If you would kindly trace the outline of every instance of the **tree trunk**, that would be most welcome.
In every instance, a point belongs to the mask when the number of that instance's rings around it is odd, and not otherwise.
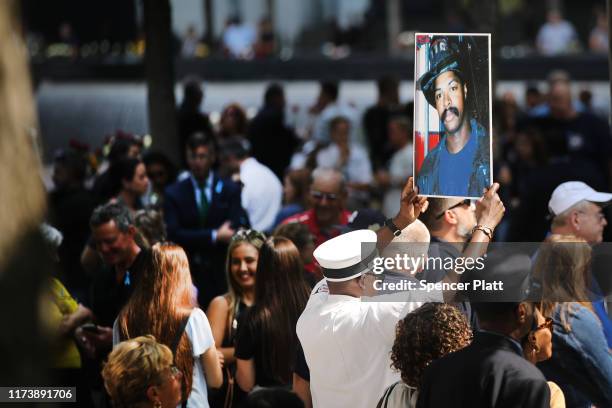
[[[147,86],[149,128],[153,139],[152,148],[165,153],[176,164],[180,163],[180,149],[177,134],[177,126],[174,90],[174,64],[173,45],[171,27],[171,9],[169,0],[144,0],[144,19],[146,47],[145,52],[145,74]]]

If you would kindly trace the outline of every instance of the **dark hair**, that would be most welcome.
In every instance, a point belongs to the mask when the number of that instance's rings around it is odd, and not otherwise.
[[[227,156],[233,156],[239,159],[243,159],[248,157],[251,148],[250,143],[247,139],[239,136],[235,136],[224,139],[220,143],[220,154]]]
[[[80,153],[69,150],[63,150],[63,149],[55,153],[54,161],[55,165],[59,165],[65,167],[70,174],[73,181],[81,184],[85,179],[87,171],[87,162],[84,156]]]
[[[293,369],[293,362],[296,351],[297,339],[295,328],[298,320],[307,302],[310,290],[303,273],[303,267],[299,251],[291,241],[282,237],[272,237],[265,242],[259,252],[258,266],[256,271],[255,298],[255,305],[249,314],[250,319],[255,327],[260,328],[260,338],[258,342],[265,370],[283,383],[290,383]]]
[[[122,137],[116,137],[113,142],[107,157],[111,165],[116,162],[126,157],[131,147],[135,145],[138,146],[140,145],[138,141],[129,136],[124,136]]]
[[[109,170],[110,177],[112,182],[113,188],[113,195],[116,195],[122,188],[122,181],[131,181],[134,177],[136,169],[139,164],[143,163],[141,160],[133,158],[123,158],[117,162],[112,165]]]
[[[326,94],[332,100],[337,100],[339,92],[339,87],[337,83],[329,81],[325,81],[320,83],[322,93]]]
[[[489,302],[470,302],[480,321],[490,322],[502,319],[515,312],[520,303],[521,302],[498,302],[493,301]]]
[[[144,155],[142,160],[147,166],[153,164],[160,164],[170,170],[174,171],[174,164],[170,158],[165,154],[161,152],[157,151],[149,151]]]
[[[208,148],[214,152],[216,152],[217,148],[216,142],[213,136],[203,132],[195,132],[188,137],[186,144],[187,149],[194,151],[198,148],[203,146]]]
[[[222,127],[223,119],[229,116],[234,116],[236,123],[236,130],[238,134],[245,134],[247,130],[248,120],[246,113],[240,105],[236,103],[233,103],[226,106],[223,110],[221,114],[220,123]],[[219,131],[220,136],[232,136],[229,134],[225,133],[225,129],[221,128],[220,133]]]
[[[280,84],[276,83],[271,83],[267,88],[264,95],[264,105],[268,106],[273,104],[276,98],[282,97],[284,95],[284,91],[282,86]]]
[[[422,382],[424,370],[432,361],[443,357],[448,354],[461,349],[469,345],[472,339],[472,332],[466,319],[456,307],[443,303],[426,303],[398,322],[396,329],[396,336],[391,353],[392,367],[400,371],[402,381],[409,386],[419,388]]]
[[[195,76],[191,76],[184,79],[183,84],[183,93],[182,108],[185,109],[197,110],[198,109],[203,97],[203,93],[201,85],[201,79]]]
[[[124,205],[117,203],[111,203],[102,205],[95,208],[90,218],[90,226],[92,229],[98,227],[111,221],[114,221],[120,231],[125,232],[127,231],[129,227],[133,225],[133,221],[129,209]]]
[[[377,81],[377,86],[379,94],[385,94],[389,92],[397,89],[399,85],[399,81],[397,77],[389,75],[381,76]]]
[[[310,231],[306,225],[298,222],[289,222],[289,223],[280,225],[276,228],[273,234],[275,236],[279,236],[284,237],[292,241],[297,248],[301,251],[308,244],[313,242],[313,237]]]
[[[277,387],[275,388],[263,388],[250,393],[246,398],[242,406],[245,408],[303,408],[304,404],[297,394],[289,390]]]
[[[159,242],[162,242],[166,240],[166,229],[161,212],[151,209],[144,209],[137,211],[134,217],[134,224],[139,231],[146,242],[147,246],[150,247]]]
[[[432,231],[436,231],[443,222],[443,217],[437,218],[440,214],[446,211],[452,203],[453,199],[443,198],[434,198],[436,197],[428,199],[429,204],[426,212],[420,214],[419,219],[424,223],[428,230]]]
[[[296,169],[287,171],[285,176],[293,187],[295,191],[296,200],[295,202],[299,203],[305,210],[308,206],[308,201],[309,189],[311,182],[311,173],[309,169]]]

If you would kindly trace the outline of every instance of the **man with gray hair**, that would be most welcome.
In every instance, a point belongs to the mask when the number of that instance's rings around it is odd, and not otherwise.
[[[560,184],[553,192],[549,204],[549,210],[552,216],[551,230],[552,234],[573,235],[583,239],[592,245],[602,242],[604,229],[607,224],[606,218],[602,212],[602,206],[606,204],[612,200],[612,194],[608,193],[598,192],[583,182],[571,181]]]
[[[97,325],[95,330],[86,331],[78,340],[99,352],[112,345],[112,325],[119,312],[131,295],[136,282],[147,262],[150,252],[140,248],[135,239],[137,231],[129,211],[124,205],[112,203],[96,207],[90,219],[90,224],[93,242],[98,253],[104,262],[104,267],[93,276],[91,291],[91,297],[89,306],[95,316]]]
[[[342,231],[339,227],[347,225],[351,214],[346,208],[347,190],[344,176],[338,171],[334,169],[318,168],[312,172],[311,178],[309,199],[310,209],[287,218],[282,223],[298,222],[306,225],[309,229],[315,240],[315,246],[319,246],[324,242],[339,235]]]

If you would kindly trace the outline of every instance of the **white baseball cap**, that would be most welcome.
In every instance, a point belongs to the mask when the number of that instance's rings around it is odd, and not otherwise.
[[[376,253],[376,248],[377,236],[375,232],[366,229],[362,229],[342,234],[323,243],[316,248],[313,255],[320,265],[323,273],[327,280],[339,282],[349,280],[359,276],[370,268],[368,265],[372,260]]]
[[[549,203],[549,210],[554,215],[559,215],[581,201],[588,201],[598,203],[606,203],[612,200],[612,194],[608,193],[598,192],[583,182],[575,181],[571,181],[563,183],[556,187],[551,196]]]

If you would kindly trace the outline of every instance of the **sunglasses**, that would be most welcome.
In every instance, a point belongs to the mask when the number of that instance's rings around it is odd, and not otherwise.
[[[324,198],[328,200],[329,201],[334,201],[338,198],[338,194],[332,193],[326,193],[314,190],[310,190],[312,191],[310,193],[312,197],[318,201],[320,201],[324,199]]]
[[[233,236],[231,240],[232,242],[237,241],[249,241],[258,240],[265,241],[267,237],[262,233],[256,230],[250,229],[239,229]]]
[[[182,373],[179,368],[174,365],[173,364],[170,368],[170,372],[171,376],[175,378],[179,377]]]
[[[445,212],[461,206],[468,206],[468,208],[471,204],[471,200],[469,199],[465,199],[460,202],[453,205],[443,211],[434,218],[436,219],[440,219],[445,213]]]

